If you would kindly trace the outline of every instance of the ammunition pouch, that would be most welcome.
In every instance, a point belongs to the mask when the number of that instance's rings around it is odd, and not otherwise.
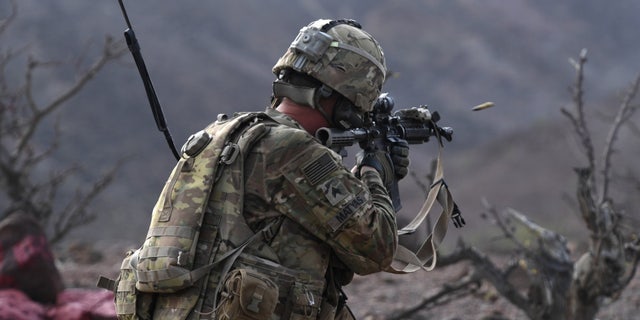
[[[151,320],[153,317],[154,294],[139,292],[136,288],[137,277],[135,270],[135,266],[137,263],[137,257],[138,251],[129,250],[126,254],[121,265],[120,272],[115,281],[101,277],[98,283],[98,287],[110,290],[114,292],[114,297],[117,319],[122,320]]]
[[[321,312],[325,282],[324,280],[311,279],[303,272],[287,268],[277,263],[248,254],[241,254],[236,261],[237,270],[252,270],[259,274],[266,276],[273,281],[278,289],[278,302],[273,313],[279,316],[280,319],[304,320],[309,319],[319,319],[318,316]]]
[[[228,274],[225,280],[222,288],[217,320],[268,320],[275,310],[278,300],[278,286],[266,276],[254,270],[248,269],[236,269]]]

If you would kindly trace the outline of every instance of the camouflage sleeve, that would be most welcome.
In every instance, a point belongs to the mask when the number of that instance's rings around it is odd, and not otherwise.
[[[268,157],[272,165],[279,167],[280,175],[285,177],[277,188],[272,190],[272,202],[278,211],[283,213],[301,225],[311,234],[328,244],[344,264],[354,272],[360,274],[367,274],[383,270],[391,263],[397,244],[397,228],[392,204],[377,172],[365,172],[361,180],[357,178],[343,165],[339,155],[311,139],[302,144],[294,142],[300,137],[289,135],[285,138],[294,148],[279,149],[279,160],[274,157]]]
[[[338,257],[354,272],[362,275],[380,271],[384,269],[391,264],[397,244],[397,227],[392,203],[378,173],[374,171],[365,171],[361,179],[369,190],[370,202],[359,215],[348,220],[343,228],[330,243],[334,242],[332,246]]]

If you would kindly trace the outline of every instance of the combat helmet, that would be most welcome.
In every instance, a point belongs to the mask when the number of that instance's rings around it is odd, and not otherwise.
[[[383,52],[378,42],[368,33],[361,29],[361,25],[351,19],[333,20],[322,19],[317,20],[302,28],[285,53],[277,62],[273,68],[273,72],[278,78],[274,83],[274,94],[276,98],[283,96],[291,98],[296,102],[316,107],[319,97],[326,97],[334,90],[346,98],[355,108],[360,113],[371,111],[375,100],[380,95],[386,74],[386,66]],[[285,74],[291,70],[311,77],[319,82],[318,86],[306,83],[292,83],[284,80]]]

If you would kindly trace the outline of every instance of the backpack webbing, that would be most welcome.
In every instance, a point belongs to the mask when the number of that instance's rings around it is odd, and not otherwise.
[[[210,270],[235,257],[250,243],[262,238],[264,232],[237,234],[236,237],[244,237],[241,241],[218,241],[220,229],[217,225],[203,225],[207,220],[220,221],[220,217],[234,216],[221,223],[244,224],[242,215],[243,207],[244,182],[243,173],[245,152],[270,130],[262,121],[270,118],[263,113],[242,113],[230,119],[221,118],[196,136],[196,152],[183,149],[183,157],[176,165],[156,204],[145,244],[131,257],[127,257],[127,267],[122,269],[119,280],[133,282],[136,286],[123,286],[116,282],[103,281],[104,286],[111,285],[116,292],[116,306],[123,305],[118,315],[118,319],[186,319],[198,302],[203,288],[207,281],[203,280]],[[139,311],[140,305],[136,303],[136,298],[146,300],[153,296],[153,303],[145,303],[144,307],[153,309]],[[212,227],[211,231],[217,234],[200,237],[201,227]],[[217,250],[211,247],[215,242],[222,243]],[[207,242],[208,250],[202,250],[202,241]],[[203,218],[213,214],[214,218]],[[232,223],[241,219],[243,223]],[[122,272],[128,273],[125,279]]]

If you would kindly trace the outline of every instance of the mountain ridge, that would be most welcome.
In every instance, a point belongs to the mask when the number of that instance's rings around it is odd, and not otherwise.
[[[162,0],[125,2],[176,145],[181,145],[189,135],[207,125],[217,114],[264,109],[268,103],[272,79],[271,68],[303,25],[317,18],[353,17],[382,43],[390,69],[396,74],[384,87],[397,101],[396,109],[425,104],[442,115],[441,124],[455,128],[454,141],[444,150],[453,163],[448,165],[453,187],[459,182],[460,196],[467,203],[478,203],[481,195],[473,190],[490,190],[511,182],[496,178],[501,164],[507,171],[512,164],[486,155],[486,149],[501,145],[516,148],[528,145],[512,137],[541,134],[534,127],[560,119],[559,108],[571,102],[565,88],[573,83],[574,71],[566,60],[588,47],[590,60],[586,67],[586,93],[591,106],[607,103],[614,92],[623,89],[640,67],[633,53],[639,50],[635,38],[638,22],[634,15],[640,4],[630,0],[604,4],[597,0],[556,2],[552,1],[408,1],[303,1],[292,3],[281,0],[266,4],[260,1],[177,2]],[[131,59],[127,56],[104,70],[56,116],[62,120],[63,145],[49,166],[53,168],[79,163],[87,173],[71,182],[66,191],[70,193],[107,170],[121,159],[128,158],[115,181],[95,204],[99,221],[79,234],[88,239],[118,237],[139,241],[144,235],[150,212],[174,161],[152,119],[140,80]],[[71,0],[50,1],[20,0],[18,18],[3,41],[13,47],[29,46],[29,53],[39,58],[65,61],[84,52],[90,56],[98,51],[100,38],[106,33],[120,39],[125,24],[116,2],[79,3]],[[38,84],[40,99],[44,100],[70,79],[71,69],[47,72]],[[525,211],[536,211],[536,204],[518,197],[527,193],[526,186],[513,184],[515,199],[489,199],[514,206]],[[423,172],[433,148],[425,147],[412,150],[413,167]],[[488,178],[473,169],[486,162],[496,162]],[[492,100],[497,106],[482,112],[471,112],[471,106]],[[555,202],[541,210],[562,210],[563,203]],[[419,202],[420,195],[411,193],[405,203]],[[470,211],[480,211],[479,205],[471,205]]]

